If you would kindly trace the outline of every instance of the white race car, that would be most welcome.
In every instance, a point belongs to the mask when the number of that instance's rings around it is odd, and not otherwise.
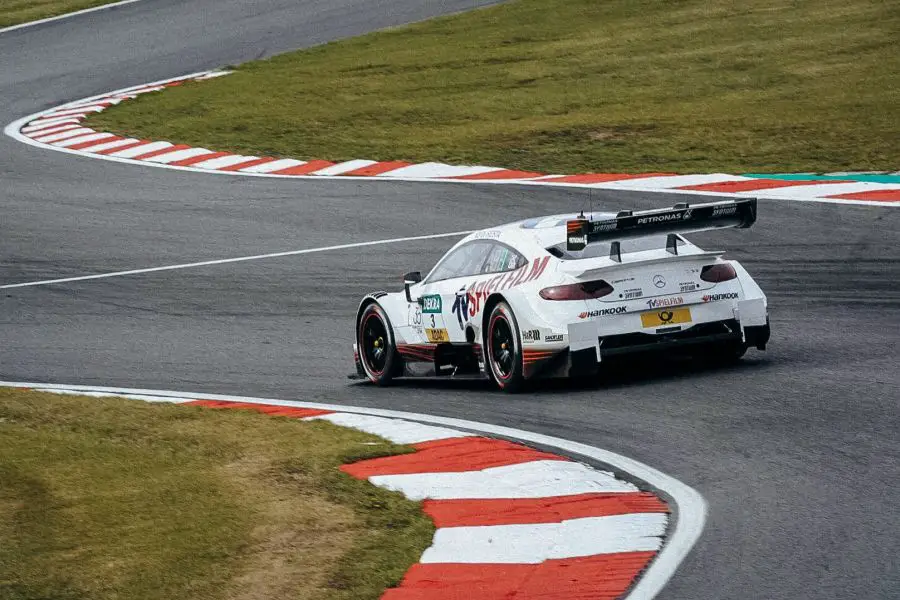
[[[532,378],[586,375],[596,372],[600,364],[625,355],[649,352],[703,354],[720,359],[739,359],[750,346],[764,351],[770,334],[766,296],[739,262],[721,259],[722,252],[705,252],[680,234],[727,227],[746,228],[756,222],[756,199],[740,199],[647,211],[551,216],[525,220],[472,233],[453,246],[424,278],[417,271],[404,275],[405,290],[395,293],[377,292],[364,297],[357,312],[354,352],[358,374],[382,386],[401,376],[487,376],[505,391],[518,391]]]

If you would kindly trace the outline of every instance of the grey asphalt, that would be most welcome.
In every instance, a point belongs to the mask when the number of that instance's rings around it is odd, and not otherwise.
[[[364,291],[399,288],[401,272],[430,267],[452,240],[434,240],[41,287],[0,290],[0,379],[155,388],[290,398],[418,411],[512,426],[592,444],[641,460],[697,488],[711,504],[706,531],[661,598],[895,598],[900,596],[900,477],[898,344],[900,316],[900,210],[762,200],[756,228],[694,236],[704,247],[726,249],[749,268],[769,295],[774,339],[767,354],[753,352],[738,366],[723,368],[648,363],[589,384],[551,383],[528,395],[509,397],[472,382],[410,382],[388,390],[349,382],[354,309]],[[589,202],[584,191],[484,185],[269,180],[184,173],[100,161],[34,149],[0,135],[0,284],[482,227],[531,215],[581,208]],[[472,6],[475,2],[336,1],[147,0],[123,7],[0,35],[0,120],[3,124],[54,104],[138,83],[245,60]],[[674,202],[674,197],[595,191],[592,202],[604,208],[649,207]]]

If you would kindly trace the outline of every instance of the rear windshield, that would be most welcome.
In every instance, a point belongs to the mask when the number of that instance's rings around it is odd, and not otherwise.
[[[576,260],[609,256],[611,244],[607,242],[597,242],[589,244],[581,251],[567,251],[565,242],[547,248],[548,252],[554,256],[563,260]],[[666,249],[667,236],[661,235],[627,239],[620,241],[620,253],[625,254],[657,249]],[[677,243],[678,247],[684,245],[684,240],[679,237]]]

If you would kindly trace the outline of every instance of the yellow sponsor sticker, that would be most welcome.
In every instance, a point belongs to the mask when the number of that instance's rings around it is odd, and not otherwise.
[[[653,328],[691,322],[691,314],[689,308],[664,308],[659,310],[647,312],[641,314],[641,319],[643,327],[648,328]]]
[[[449,338],[448,329],[425,329],[425,333],[427,338],[429,342],[433,343],[450,342]]]

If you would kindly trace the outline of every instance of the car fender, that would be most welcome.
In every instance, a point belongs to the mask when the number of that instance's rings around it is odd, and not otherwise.
[[[389,293],[382,291],[366,294],[358,306],[356,322],[358,323],[364,309],[369,303],[376,302],[380,305],[387,315],[390,320],[395,338],[397,343],[403,343],[407,341],[403,331],[408,329],[407,324],[408,316],[407,314],[408,306],[403,293]]]

